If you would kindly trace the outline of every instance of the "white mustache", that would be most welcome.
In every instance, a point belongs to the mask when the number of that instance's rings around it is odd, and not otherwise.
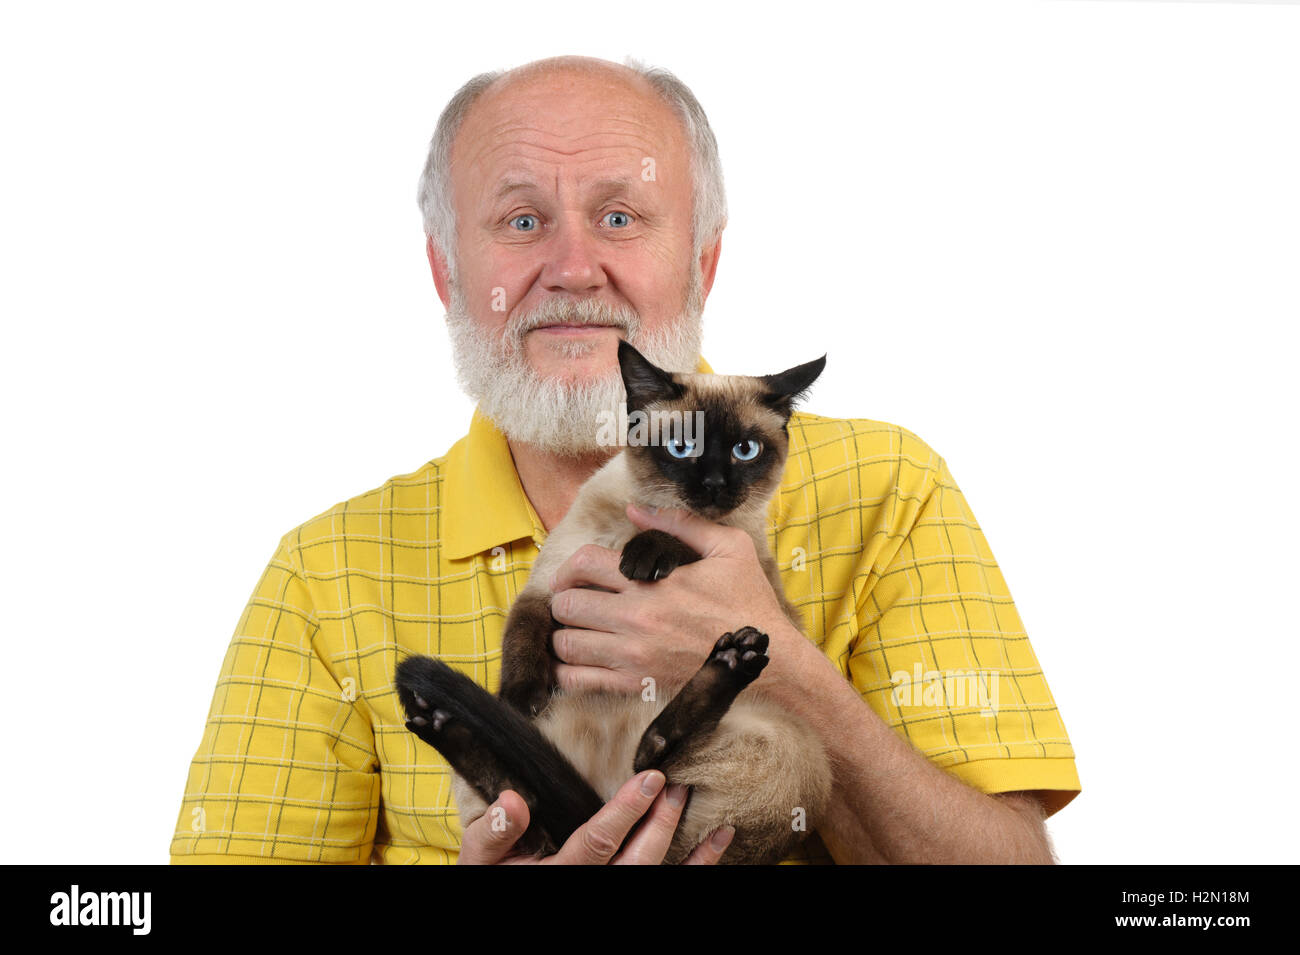
[[[607,302],[588,299],[575,302],[561,299],[550,299],[513,321],[509,330],[512,338],[519,343],[526,333],[537,328],[552,325],[595,325],[622,328],[630,337],[639,331],[641,323],[636,311],[627,306],[617,306]]]

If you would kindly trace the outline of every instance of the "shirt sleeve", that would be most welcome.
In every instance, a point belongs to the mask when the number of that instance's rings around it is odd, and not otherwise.
[[[286,534],[249,599],[222,666],[200,747],[191,764],[171,853],[172,863],[369,863],[378,819],[380,785],[373,730],[351,678],[339,678],[318,644],[319,629],[310,587]]]
[[[888,535],[898,546],[878,554],[857,597],[857,634],[851,645],[847,672],[870,706],[930,760],[984,793],[1042,790],[1049,815],[1059,810],[1080,791],[1073,751],[1057,707],[1006,584],[980,527],[942,457],[916,454],[929,464],[897,487],[897,506]],[[914,435],[903,435],[921,449],[928,450]]]

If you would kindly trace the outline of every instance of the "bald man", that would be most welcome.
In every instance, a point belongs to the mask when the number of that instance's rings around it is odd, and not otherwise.
[[[441,756],[407,732],[391,679],[396,661],[414,652],[439,656],[495,690],[504,617],[547,533],[563,518],[583,482],[617,450],[597,443],[599,415],[622,397],[615,346],[624,337],[659,366],[677,371],[707,370],[700,357],[701,313],[716,277],[726,213],[716,142],[695,96],[670,73],[576,57],[560,57],[473,79],[454,96],[439,120],[420,187],[428,262],[447,315],[458,379],[478,405],[468,434],[443,457],[344,503],[285,534],[235,635],[187,790],[172,853],[175,862],[284,858],[297,861],[658,863],[666,852],[688,793],[653,770],[634,777],[556,855],[541,861],[513,849],[529,823],[527,805],[509,790],[461,833]],[[787,621],[745,535],[678,511],[636,517],[691,544],[704,558],[651,585],[621,578],[616,551],[585,547],[554,580],[556,678],[560,687],[639,691],[645,675],[663,682],[698,665],[721,633],[746,623],[769,633],[771,664],[760,677],[765,693],[805,719],[826,746],[836,772],[831,806],[797,860],[852,862],[1052,862],[1043,819],[1079,791],[1068,739],[983,536],[942,459],[907,430],[864,419],[842,421],[795,413],[789,461],[772,529],[788,593],[808,619],[807,637]],[[900,702],[894,672],[965,660],[1015,689],[1012,711],[990,714],[931,698]],[[726,827],[698,846],[690,861],[708,864],[723,858],[732,832]]]

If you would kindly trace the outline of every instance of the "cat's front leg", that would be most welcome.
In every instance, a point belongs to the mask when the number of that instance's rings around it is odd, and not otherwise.
[[[500,698],[527,717],[535,717],[541,714],[549,703],[554,687],[552,671],[551,638],[557,626],[550,609],[550,594],[544,591],[525,588],[513,605],[508,616],[503,637]]]
[[[619,569],[626,578],[639,581],[654,581],[666,577],[677,567],[700,560],[700,555],[679,539],[661,530],[652,529],[640,532],[628,541],[623,548]]]

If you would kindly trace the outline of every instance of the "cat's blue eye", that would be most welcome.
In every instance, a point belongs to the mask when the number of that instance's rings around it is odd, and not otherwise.
[[[757,457],[761,449],[761,443],[751,439],[746,441],[739,442],[733,446],[732,452],[736,459],[740,461],[750,461]]]
[[[521,214],[511,219],[510,224],[517,227],[519,231],[533,231],[537,228],[538,220],[536,216],[529,214]]]
[[[676,441],[670,441],[665,444],[665,448],[672,457],[679,459],[684,459],[694,456],[696,445],[694,441],[680,440]]]
[[[624,212],[610,212],[601,220],[613,228],[618,229],[624,228],[632,222],[631,218],[629,214]]]

